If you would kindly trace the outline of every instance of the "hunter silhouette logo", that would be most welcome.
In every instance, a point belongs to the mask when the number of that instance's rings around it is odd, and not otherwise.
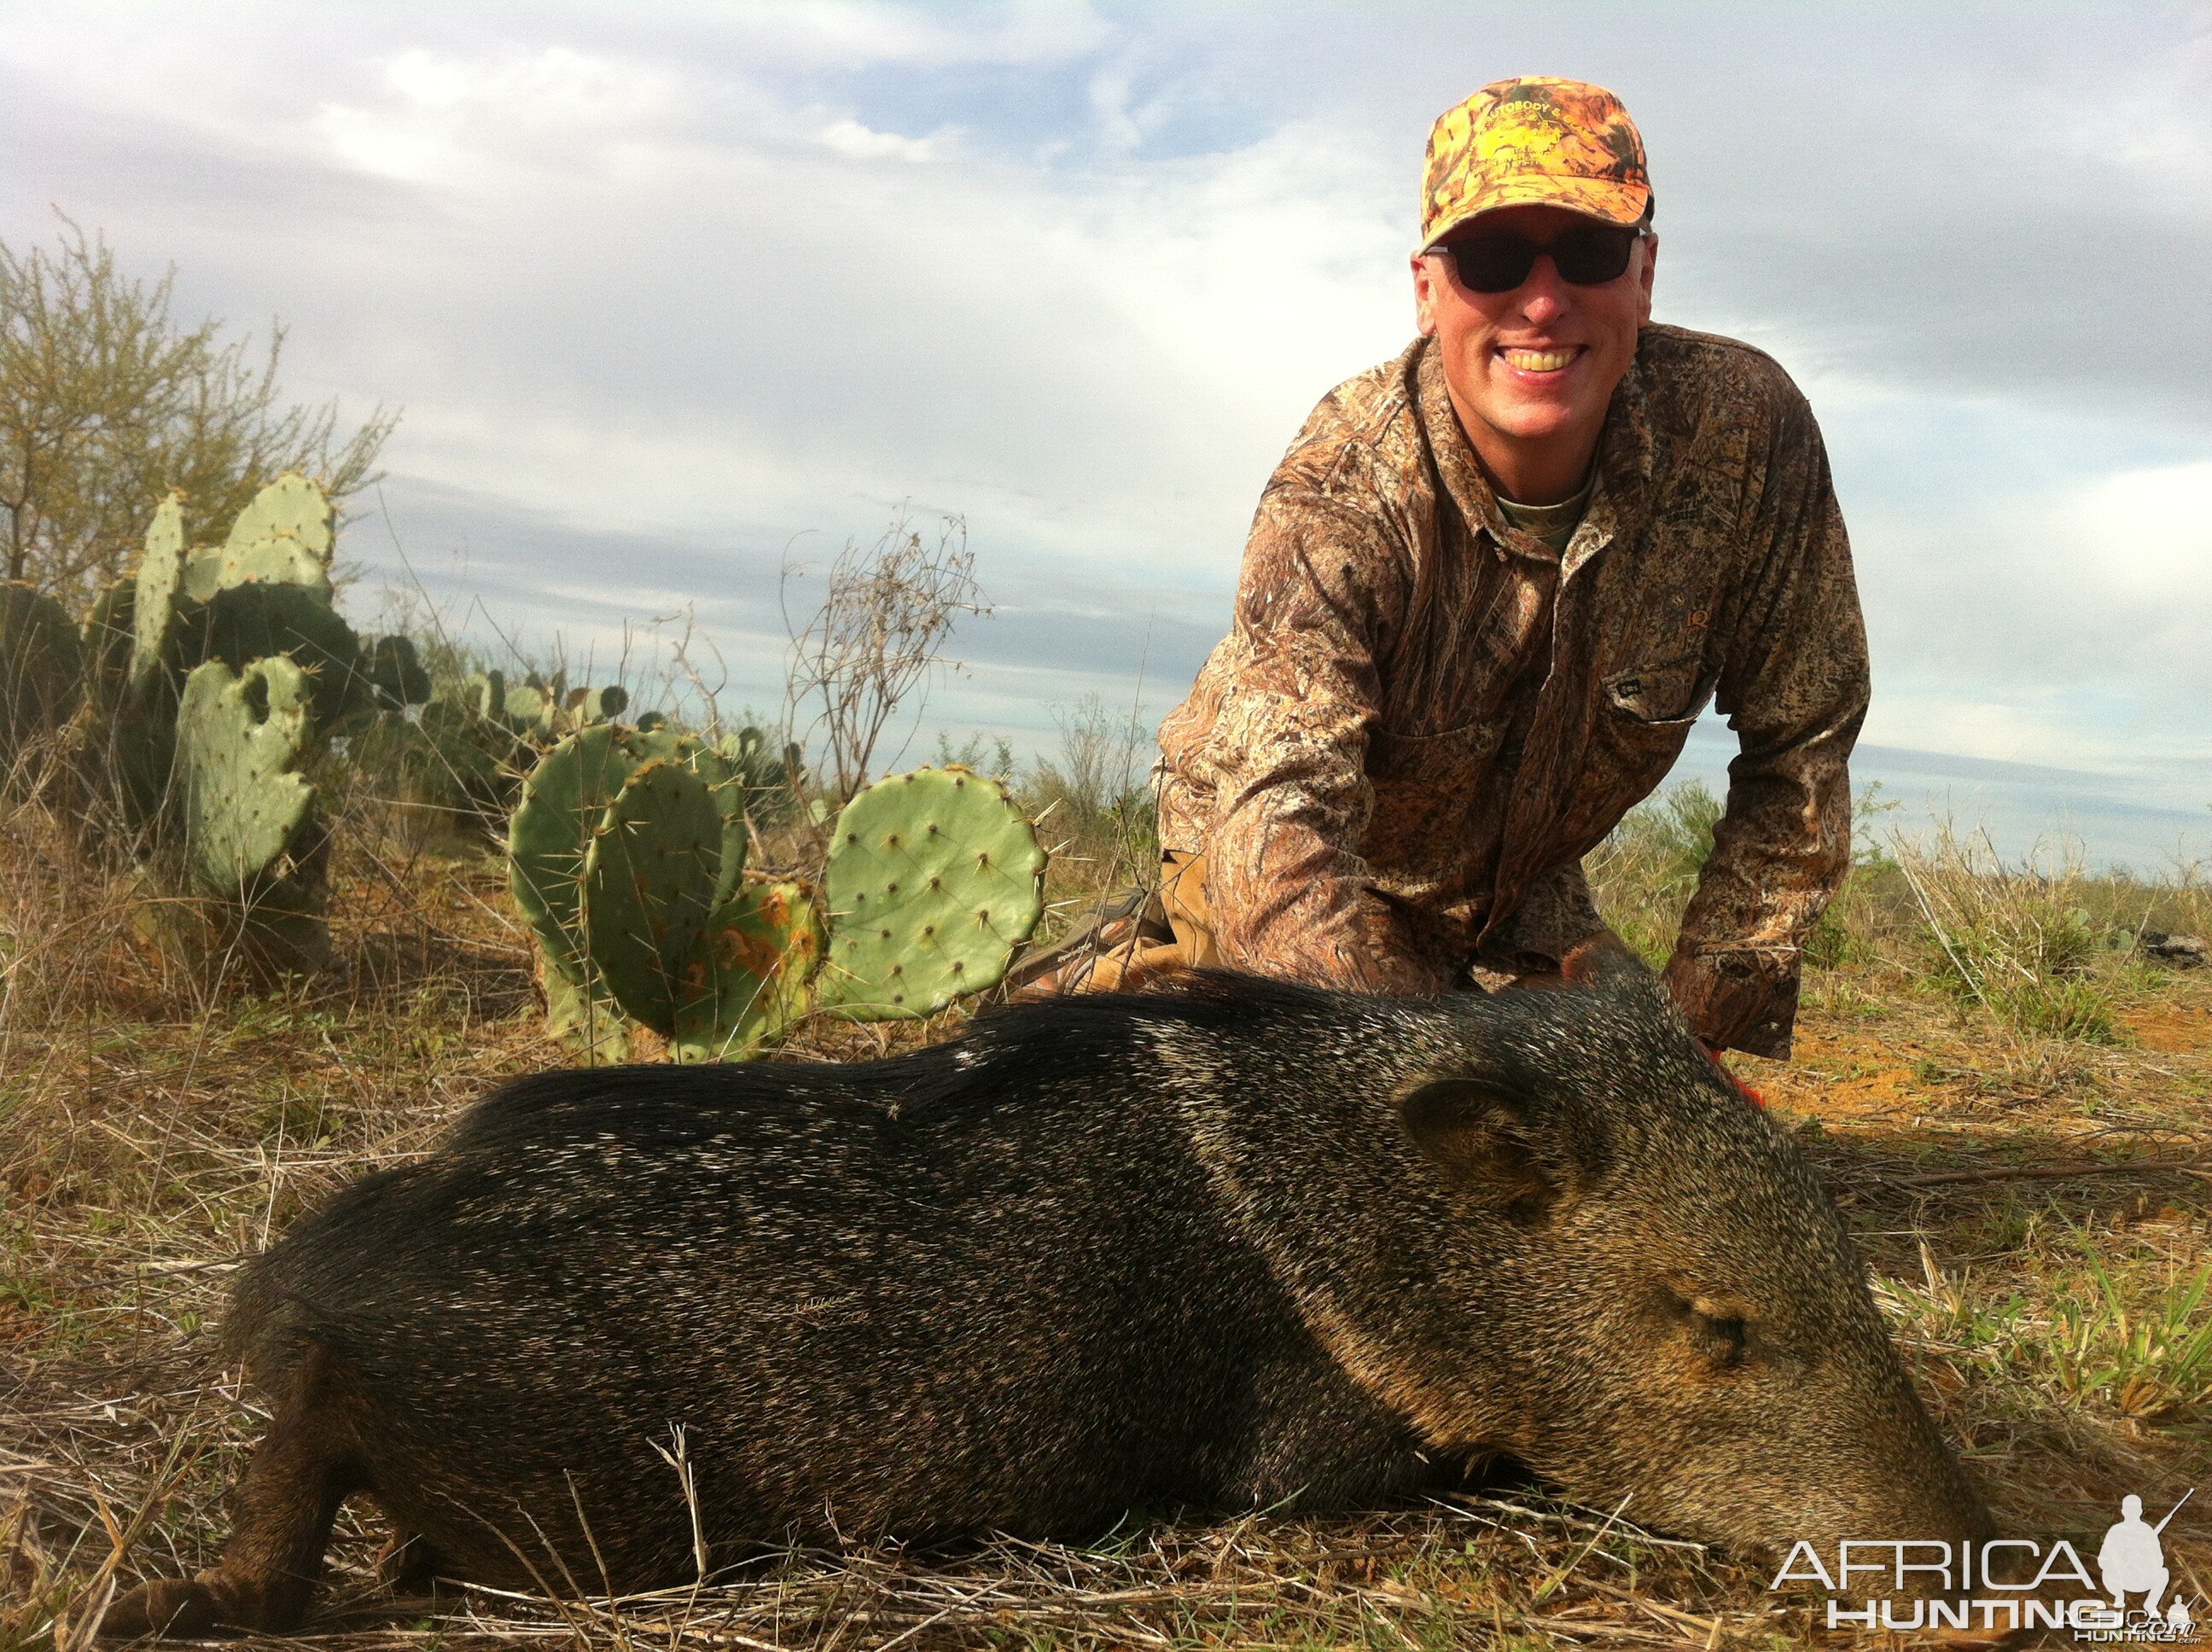
[[[2122,1500],[2122,1519],[2109,1528],[2098,1552],[2098,1567],[2114,1608],[2124,1608],[2124,1594],[2143,1593],[2143,1609],[2154,1618],[2160,1617],[2159,1606],[2171,1577],[2165,1564],[2161,1540],[2166,1527],[2194,1493],[2192,1487],[2154,1527],[2142,1520],[2142,1497],[2130,1494]],[[2176,1602],[2186,1620],[2186,1605]]]

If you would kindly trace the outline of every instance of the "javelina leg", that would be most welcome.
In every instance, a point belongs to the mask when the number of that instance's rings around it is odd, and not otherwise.
[[[218,1564],[193,1579],[158,1581],[142,1584],[114,1602],[100,1625],[104,1635],[197,1637],[220,1627],[282,1632],[295,1628],[303,1619],[339,1504],[349,1492],[359,1488],[358,1473],[327,1396],[326,1351],[316,1346],[301,1361],[290,1394],[278,1406],[235,1496],[235,1527]]]

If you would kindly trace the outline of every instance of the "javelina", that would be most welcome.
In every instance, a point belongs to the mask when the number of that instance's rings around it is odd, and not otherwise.
[[[1643,968],[1619,953],[1578,961],[1581,988],[1409,1002],[1207,975],[1154,996],[1068,999],[1006,1011],[947,1045],[859,1066],[638,1066],[550,1073],[512,1084],[480,1103],[432,1157],[353,1184],[244,1273],[228,1329],[274,1412],[239,1494],[236,1535],[198,1580],[148,1583],[115,1605],[112,1631],[289,1626],[301,1620],[339,1501],[369,1492],[398,1528],[404,1570],[525,1588],[562,1578],[642,1588],[694,1575],[694,1533],[677,1477],[655,1449],[684,1428],[710,1564],[784,1539],[1095,1532],[1133,1505],[1371,1507],[1506,1453],[1571,1494],[1688,1536],[1727,1543],[1983,1536],[1988,1518],[1904,1375],[1837,1210],[1793,1144],[1723,1079]]]

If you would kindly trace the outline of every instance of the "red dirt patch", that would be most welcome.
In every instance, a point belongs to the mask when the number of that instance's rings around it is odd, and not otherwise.
[[[2189,1006],[2161,1004],[2120,1012],[2116,1018],[2140,1047],[2149,1051],[2169,1054],[2190,1054],[2212,1050],[2212,1011]]]

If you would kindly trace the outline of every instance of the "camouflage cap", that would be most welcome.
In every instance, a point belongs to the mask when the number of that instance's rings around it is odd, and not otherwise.
[[[1613,92],[1583,82],[1526,76],[1487,85],[1437,118],[1429,137],[1423,185],[1421,245],[1429,247],[1468,219],[1495,209],[1525,204],[1552,204],[1624,225],[1641,221],[1652,198],[1643,142],[1632,118]]]

